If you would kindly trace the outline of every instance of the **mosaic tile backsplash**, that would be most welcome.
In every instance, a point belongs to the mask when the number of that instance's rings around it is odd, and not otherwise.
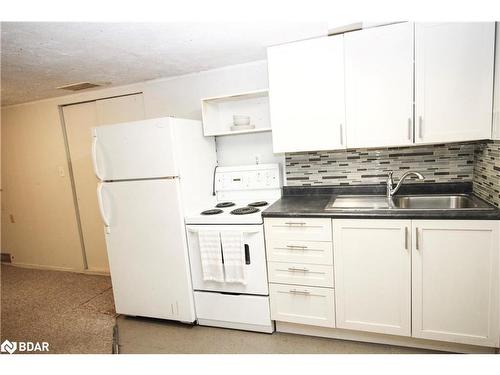
[[[288,186],[352,185],[369,184],[382,184],[386,182],[388,171],[394,171],[395,182],[406,170],[414,170],[423,174],[426,182],[448,182],[473,181],[475,143],[457,143],[426,146],[398,147],[374,149],[363,149],[328,151],[304,152],[286,154],[286,177]],[[419,183],[417,179],[411,178],[408,182]],[[495,151],[498,162],[498,146]],[[495,170],[498,176],[499,171]],[[495,167],[491,166],[491,171]]]
[[[494,142],[482,143],[476,145],[475,154],[474,173],[473,190],[475,194],[500,208],[500,141],[496,141]]]

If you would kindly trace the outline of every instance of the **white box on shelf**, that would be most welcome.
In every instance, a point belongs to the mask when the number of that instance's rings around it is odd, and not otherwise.
[[[266,89],[221,96],[201,99],[204,136],[218,136],[235,134],[254,133],[258,132],[271,131],[270,117],[269,112],[269,101],[268,90]],[[254,128],[241,130],[230,130],[234,123],[233,116],[250,116],[250,125],[254,125]]]

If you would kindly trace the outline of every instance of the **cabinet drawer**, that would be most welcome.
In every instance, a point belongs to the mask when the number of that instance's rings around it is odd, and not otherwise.
[[[318,265],[278,262],[269,262],[268,267],[269,281],[273,283],[290,284],[311,286],[333,288],[334,284],[333,271],[333,265]]]
[[[331,219],[301,218],[267,218],[265,221],[265,229],[266,237],[270,239],[285,239],[292,240],[315,241],[332,241]]]
[[[266,243],[267,261],[284,262],[288,262],[314,264],[318,264],[329,265],[333,264],[333,257],[332,242],[306,241],[299,241],[280,239],[267,238]]]
[[[334,298],[334,290],[325,288],[286,285],[280,284],[270,284],[271,318],[274,320],[293,323],[304,324],[335,328]]]

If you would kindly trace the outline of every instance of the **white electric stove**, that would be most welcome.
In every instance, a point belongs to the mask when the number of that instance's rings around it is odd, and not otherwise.
[[[278,164],[262,164],[258,165],[233,167],[217,167],[214,178],[214,190],[216,194],[216,200],[209,203],[203,211],[185,218],[197,320],[200,325],[214,326],[272,333],[275,328],[270,318],[269,297],[263,224],[261,212],[281,197],[281,178]],[[198,231],[237,231],[242,233],[243,241],[245,283],[206,281],[203,276],[198,237]]]

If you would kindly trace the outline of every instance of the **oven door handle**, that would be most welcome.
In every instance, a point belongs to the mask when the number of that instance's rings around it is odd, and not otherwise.
[[[259,231],[241,231],[241,233],[246,234],[252,234],[259,233]],[[192,233],[197,233],[200,231],[192,229],[191,228],[187,228],[188,231]],[[216,230],[214,230],[218,232],[220,231]]]

